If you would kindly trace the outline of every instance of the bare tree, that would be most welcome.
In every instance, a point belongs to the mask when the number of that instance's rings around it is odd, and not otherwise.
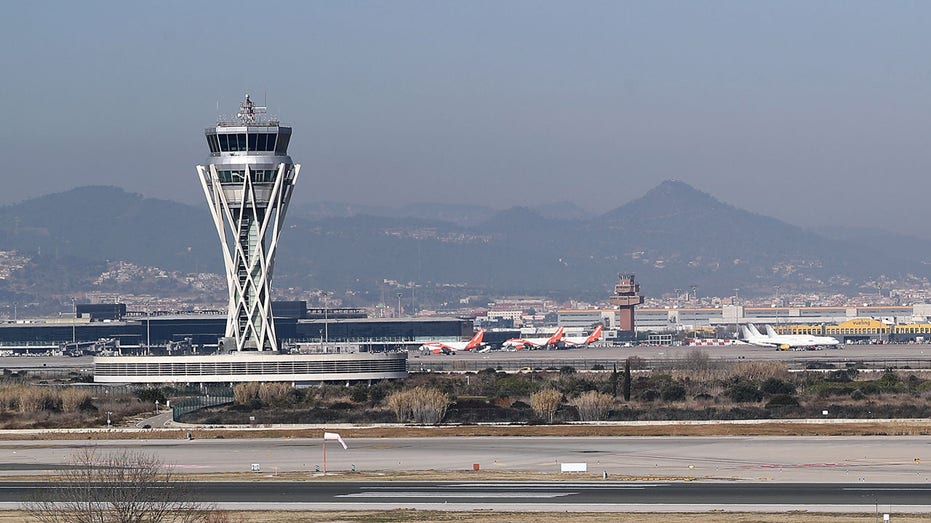
[[[176,476],[170,467],[166,467],[153,455],[128,450],[106,454],[99,453],[94,449],[85,449],[76,454],[62,474],[50,479],[48,487],[37,492],[36,500],[26,504],[26,511],[40,523],[197,523],[210,521],[211,513],[208,507],[193,501],[189,487]]]

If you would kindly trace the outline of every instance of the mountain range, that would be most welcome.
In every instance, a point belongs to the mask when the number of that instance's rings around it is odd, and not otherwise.
[[[617,272],[635,272],[646,294],[656,295],[697,284],[702,294],[730,295],[738,287],[741,295],[768,294],[777,286],[784,292],[861,292],[881,278],[886,284],[927,285],[931,242],[877,231],[841,230],[809,230],[729,205],[680,181],[665,181],[639,198],[601,215],[592,215],[570,203],[497,211],[479,206],[425,203],[396,208],[367,207],[338,203],[292,203],[282,235],[275,275],[276,287],[343,289],[363,302],[382,301],[386,282],[416,283],[419,302],[442,304],[463,295],[542,294],[557,298],[602,299],[611,293]],[[144,197],[115,187],[88,186],[0,207],[0,251],[16,251],[31,261],[0,283],[0,294],[62,294],[86,290],[111,261],[123,261],[180,272],[223,272],[218,242],[206,207]]]

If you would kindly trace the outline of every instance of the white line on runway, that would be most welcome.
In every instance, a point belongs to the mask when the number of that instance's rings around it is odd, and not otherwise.
[[[405,498],[549,498],[562,497],[579,493],[577,492],[554,492],[550,493],[536,492],[460,492],[453,491],[435,492],[408,492],[386,491],[384,492],[366,492],[338,495],[334,497],[359,498],[382,498],[386,497]]]
[[[855,491],[890,491],[894,492],[901,491],[931,491],[931,487],[926,488],[917,487],[913,488],[845,488],[842,490]]]
[[[448,485],[448,487],[455,488],[539,488],[551,489],[572,488],[605,489],[634,488],[641,489],[645,487],[667,487],[670,485],[663,483],[461,483],[453,485]],[[390,487],[369,487],[372,488],[392,488]],[[438,485],[439,488],[445,485]]]

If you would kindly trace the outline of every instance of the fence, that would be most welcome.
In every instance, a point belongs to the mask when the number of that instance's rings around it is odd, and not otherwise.
[[[409,373],[426,372],[476,372],[489,368],[500,371],[543,370],[558,370],[563,367],[572,367],[579,371],[592,370],[612,370],[616,364],[618,369],[624,369],[625,359],[596,360],[592,359],[529,359],[498,361],[489,360],[483,361],[440,361],[408,360],[408,369]],[[764,360],[768,361],[782,361],[791,370],[834,370],[852,368],[867,370],[897,369],[902,370],[931,370],[931,359],[899,358],[864,358],[849,361],[792,359],[784,360]],[[689,363],[679,360],[635,358],[635,369],[640,370],[659,371],[685,368]],[[709,361],[711,365],[724,365],[750,361],[745,359],[720,359],[716,358]]]
[[[213,387],[204,390],[203,394],[176,399],[172,401],[172,417],[173,421],[179,421],[179,418],[185,414],[208,407],[226,404],[233,402],[233,393],[232,388]]]

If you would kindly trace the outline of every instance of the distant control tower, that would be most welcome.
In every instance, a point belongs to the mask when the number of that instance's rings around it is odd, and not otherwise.
[[[635,283],[635,278],[634,274],[618,274],[619,281],[615,286],[615,293],[610,299],[610,303],[617,306],[620,314],[619,329],[626,331],[633,331],[635,327],[635,307],[643,303],[643,297],[639,295],[639,284]]]
[[[266,107],[256,106],[247,94],[236,117],[218,121],[216,127],[207,128],[205,133],[210,152],[206,165],[196,167],[221,243],[229,290],[228,312],[223,351],[278,351],[271,307],[271,281],[279,235],[300,167],[292,162],[287,150],[292,130],[266,115]]]

